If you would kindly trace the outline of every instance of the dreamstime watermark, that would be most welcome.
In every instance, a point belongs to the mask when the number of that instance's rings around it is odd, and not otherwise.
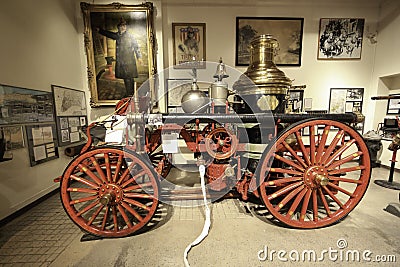
[[[280,261],[285,262],[289,261],[298,262],[321,262],[327,260],[334,262],[396,262],[396,255],[374,255],[372,251],[368,250],[346,249],[348,245],[347,241],[342,238],[337,240],[336,247],[331,247],[319,251],[308,249],[300,251],[296,250],[287,251],[285,250],[270,250],[266,244],[262,250],[258,251],[257,256],[259,261]]]

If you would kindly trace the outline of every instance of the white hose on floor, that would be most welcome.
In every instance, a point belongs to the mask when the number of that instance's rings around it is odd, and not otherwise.
[[[203,199],[205,207],[205,217],[206,215],[205,221],[202,232],[201,233],[193,242],[186,247],[184,254],[184,262],[186,267],[190,267],[187,257],[189,252],[191,248],[197,245],[208,235],[210,226],[211,224],[210,214],[210,210],[208,206],[206,195],[205,180],[205,166],[200,164],[199,169],[201,180],[201,185],[203,197]]]

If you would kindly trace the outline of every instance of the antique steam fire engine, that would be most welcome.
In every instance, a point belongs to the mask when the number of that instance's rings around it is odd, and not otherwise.
[[[60,178],[62,203],[70,218],[80,227],[91,234],[107,237],[127,236],[141,229],[151,220],[157,209],[158,203],[169,199],[188,199],[198,197],[199,189],[191,188],[180,190],[164,186],[171,168],[173,154],[177,152],[176,147],[171,145],[178,139],[183,140],[187,148],[192,152],[197,163],[206,166],[207,196],[212,200],[224,196],[236,195],[246,201],[252,196],[259,198],[274,218],[290,227],[301,228],[316,228],[330,225],[344,218],[360,201],[367,189],[371,172],[369,151],[361,136],[351,125],[360,117],[353,113],[337,114],[285,114],[285,100],[292,81],[276,67],[273,60],[274,52],[278,44],[276,39],[269,35],[261,35],[252,41],[250,64],[246,72],[229,88],[223,80],[227,75],[222,61],[218,66],[214,81],[206,92],[199,90],[194,77],[191,90],[182,97],[182,107],[185,113],[156,114],[148,113],[136,95],[131,101],[121,102],[116,111],[127,120],[123,144],[118,146],[109,144],[93,145],[91,131],[99,122],[93,123],[87,130],[89,140],[78,156],[73,159]]]

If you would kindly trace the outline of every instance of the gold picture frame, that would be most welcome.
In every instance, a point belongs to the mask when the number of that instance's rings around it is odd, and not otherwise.
[[[156,48],[156,41],[154,29],[153,4],[149,2],[136,5],[124,5],[119,3],[115,3],[103,5],[81,2],[80,6],[83,14],[84,24],[84,43],[87,56],[87,68],[89,86],[91,94],[90,107],[110,106],[114,105],[122,98],[132,95],[135,87],[138,88],[144,83],[152,78],[157,72],[157,68],[155,52]],[[154,82],[149,82],[148,90],[153,103],[156,98],[154,88]]]

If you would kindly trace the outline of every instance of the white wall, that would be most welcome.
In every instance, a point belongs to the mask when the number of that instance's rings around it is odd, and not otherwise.
[[[217,61],[221,56],[226,64],[234,67],[235,51],[236,17],[241,16],[268,17],[304,17],[304,31],[301,67],[279,67],[290,79],[294,79],[294,85],[306,85],[305,97],[313,97],[313,109],[327,109],[329,104],[329,96],[330,88],[341,87],[358,87],[365,88],[365,98],[369,98],[369,92],[371,88],[371,75],[374,63],[375,45],[372,45],[364,38],[361,60],[317,60],[319,22],[320,18],[338,17],[347,18],[345,17],[365,18],[365,28],[375,31],[380,10],[375,6],[362,4],[358,6],[350,5],[342,2],[343,6],[331,4],[323,6],[318,4],[318,1],[301,1],[293,2],[292,5],[276,3],[267,0],[265,4],[252,5],[243,0],[242,4],[224,6],[216,5],[211,7],[202,5],[196,6],[191,5],[169,4],[163,6],[164,46],[168,48],[169,53],[165,59],[165,66],[173,65],[172,42],[172,32],[171,28],[173,22],[206,22],[206,48],[208,61]],[[177,70],[175,75],[180,76],[183,71]],[[246,67],[237,68],[244,72]],[[363,110],[369,108],[365,104]],[[258,4],[262,1],[253,1]]]
[[[81,71],[80,46],[74,15],[75,10],[70,1],[66,0],[55,1],[51,0],[36,1],[30,0],[14,0],[12,1],[2,1],[0,12],[0,31],[2,35],[0,46],[2,63],[0,67],[0,83],[44,91],[51,91],[51,84],[84,90],[84,72]],[[54,184],[53,179],[61,174],[70,159],[63,155],[63,150],[59,150],[60,158],[30,168],[27,147],[13,151],[13,160],[0,163],[0,220],[56,188],[58,184]]]

